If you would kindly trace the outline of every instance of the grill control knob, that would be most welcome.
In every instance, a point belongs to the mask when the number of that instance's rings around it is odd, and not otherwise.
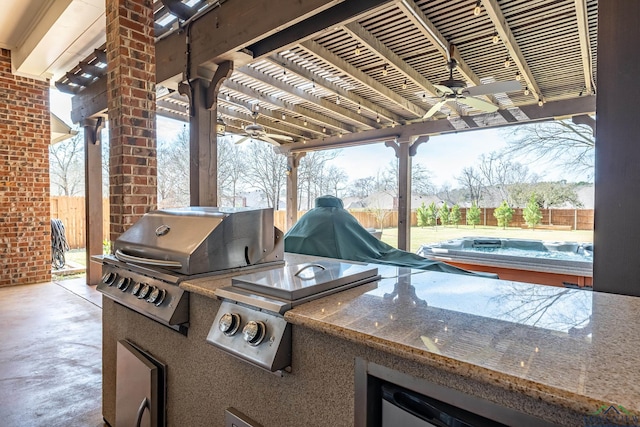
[[[132,294],[135,296],[137,296],[139,293],[144,283],[138,282],[133,286],[132,290]]]
[[[146,300],[147,302],[155,304],[156,306],[160,306],[164,300],[164,299],[166,295],[166,291],[160,288],[154,287],[153,288],[153,289]]]
[[[115,272],[108,272],[104,274],[101,281],[109,286],[113,286],[118,276]]]
[[[263,340],[265,336],[266,332],[266,327],[264,323],[259,321],[249,321],[245,326],[242,331],[243,335],[243,339],[249,344],[253,346],[259,345]]]
[[[149,285],[145,283],[146,284],[143,284],[137,296],[140,299],[144,299],[149,295],[152,290],[152,287]]]
[[[121,277],[116,284],[116,287],[122,291],[125,292],[128,288],[131,282],[131,278]]]
[[[239,328],[241,319],[239,315],[235,313],[226,313],[221,316],[219,323],[219,328],[225,335],[230,336],[235,334]]]

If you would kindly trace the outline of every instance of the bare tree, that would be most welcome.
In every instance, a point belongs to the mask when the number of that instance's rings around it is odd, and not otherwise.
[[[412,193],[420,195],[427,195],[435,193],[435,188],[431,182],[431,172],[426,169],[422,164],[413,164],[411,170],[411,183]],[[384,190],[380,189],[382,191],[386,191],[396,197],[398,196],[399,163],[396,158],[390,162],[384,173],[382,182],[384,186]]]
[[[307,209],[310,209],[312,203],[315,198],[327,192],[329,186],[327,182],[328,177],[327,170],[327,163],[335,158],[339,155],[339,151],[333,150],[326,150],[322,151],[309,152],[301,159],[298,171],[299,206],[302,206],[302,202],[306,199]]]
[[[465,167],[457,178],[459,184],[463,187],[466,192],[467,199],[476,204],[476,206],[480,206],[480,202],[486,190],[486,185],[481,172],[472,167]]]
[[[218,200],[220,205],[224,205],[226,200],[232,206],[236,206],[236,199],[239,191],[244,188],[243,181],[246,175],[247,167],[246,157],[241,147],[235,144],[227,138],[218,138]]]
[[[249,160],[247,166],[247,179],[260,190],[264,197],[268,206],[278,210],[280,197],[286,182],[286,168],[287,166],[286,157],[280,154],[276,153],[271,145],[258,141],[252,141],[247,147]]]
[[[341,196],[339,194],[346,186],[348,180],[348,176],[346,172],[342,169],[335,166],[328,166],[326,173],[326,179],[324,180],[327,187],[326,193],[329,193],[337,197]]]
[[[587,173],[590,179],[594,173],[594,157],[595,137],[592,130],[588,125],[576,124],[569,120],[557,120],[552,122],[534,123],[510,128],[505,131],[505,137],[509,142],[504,154],[525,155],[533,155],[536,161],[544,159],[552,160],[566,168],[581,173]]]
[[[361,178],[352,181],[348,187],[346,194],[347,196],[356,197],[360,199],[364,199],[372,194],[376,191],[375,178],[372,176],[369,177]]]
[[[189,172],[189,130],[185,127],[175,140],[169,141],[159,139],[157,144],[158,168],[157,184],[158,192],[158,207],[167,207],[188,206],[190,202],[189,179],[190,179]]]
[[[82,195],[84,192],[84,134],[81,132],[71,138],[49,146],[50,170],[50,178],[51,192],[53,195],[74,196]]]
[[[478,168],[483,177],[485,184],[498,192],[500,200],[506,200],[511,204],[513,201],[509,190],[511,185],[527,183],[535,183],[538,179],[537,175],[530,173],[528,167],[518,162],[514,162],[503,155],[492,151],[489,155],[481,155]]]

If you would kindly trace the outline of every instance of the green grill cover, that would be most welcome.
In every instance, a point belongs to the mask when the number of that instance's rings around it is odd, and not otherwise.
[[[363,262],[383,264],[427,270],[497,278],[497,275],[476,273],[455,267],[442,262],[430,260],[413,253],[394,248],[376,238],[358,223],[357,219],[345,210],[341,199],[331,196],[323,196],[315,199],[315,208],[303,215],[293,227],[286,233],[284,238],[285,252],[296,253]]]

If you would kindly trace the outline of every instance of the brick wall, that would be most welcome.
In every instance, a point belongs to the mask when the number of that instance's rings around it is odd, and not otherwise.
[[[51,269],[49,153],[48,148],[50,140],[49,83],[12,75],[11,69],[11,52],[0,48],[0,286],[5,286],[49,281]]]
[[[107,57],[108,63],[107,82],[110,146],[110,234],[112,242],[125,231],[143,214],[157,206],[157,170],[155,116],[155,54],[153,0],[106,0]]]

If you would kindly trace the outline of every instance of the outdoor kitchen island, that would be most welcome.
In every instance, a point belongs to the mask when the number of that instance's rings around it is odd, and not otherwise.
[[[220,305],[214,290],[231,285],[233,274],[188,280],[178,286],[190,293],[189,327],[187,337],[104,297],[103,301],[103,416],[113,426],[115,418],[116,346],[119,340],[128,340],[166,364],[167,426],[223,426],[227,408],[232,408],[266,427],[303,426],[359,426],[366,412],[355,404],[363,401],[362,390],[356,392],[356,383],[362,383],[362,366],[392,371],[404,378],[414,378],[413,384],[435,384],[561,425],[584,426],[606,417],[607,409],[614,404],[619,419],[638,424],[630,414],[640,413],[640,338],[640,299],[609,294],[377,265],[383,278],[291,308],[283,316],[292,326],[291,370],[279,376],[234,357],[206,341]],[[310,263],[318,258],[285,254],[286,263]]]

